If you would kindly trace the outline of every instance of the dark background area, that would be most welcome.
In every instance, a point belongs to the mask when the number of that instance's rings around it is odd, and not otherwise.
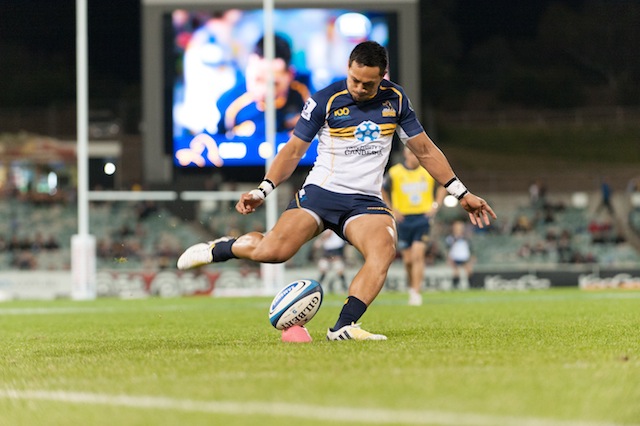
[[[636,0],[555,0],[518,1],[500,0],[421,0],[421,40],[423,75],[423,98],[430,106],[444,110],[519,107],[567,108],[582,105],[640,105],[640,55],[636,54],[640,41],[640,2]],[[0,4],[0,75],[0,103],[3,108],[37,106],[73,102],[75,98],[75,0],[3,0]],[[88,4],[90,89],[91,107],[125,101],[139,106],[141,52],[140,3],[135,0],[90,0]]]

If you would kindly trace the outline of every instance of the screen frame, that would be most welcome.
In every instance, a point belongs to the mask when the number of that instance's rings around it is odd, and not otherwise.
[[[142,61],[143,139],[143,176],[148,185],[162,185],[179,183],[180,177],[184,174],[190,175],[192,169],[174,167],[172,155],[166,153],[165,142],[167,135],[165,126],[171,111],[167,112],[164,97],[168,86],[172,86],[172,82],[165,79],[165,65],[163,36],[166,32],[162,28],[163,17],[170,11],[177,9],[209,10],[214,11],[234,8],[243,9],[253,9],[262,7],[263,2],[254,0],[219,0],[215,2],[205,0],[184,2],[173,0],[142,0]],[[421,109],[419,59],[419,0],[396,0],[392,2],[385,0],[352,0],[346,8],[344,2],[329,0],[323,1],[277,0],[276,8],[324,8],[387,12],[396,14],[397,33],[395,39],[397,43],[396,53],[397,73],[393,73],[393,80],[403,86],[411,97],[414,108],[419,117]]]
[[[176,164],[176,150],[184,146],[186,139],[182,138],[177,142],[175,133],[176,119],[175,114],[176,102],[176,84],[184,78],[184,68],[182,73],[178,72],[178,65],[184,62],[184,57],[176,52],[175,40],[177,36],[172,20],[172,10],[163,16],[163,39],[165,44],[164,59],[165,93],[164,97],[165,109],[165,134],[164,145],[165,153],[172,157],[176,169],[194,168],[214,168],[213,163],[201,167],[194,164],[184,165]],[[387,48],[389,57],[389,73],[390,79],[394,80],[397,73],[397,32],[397,17],[395,13],[390,11],[385,11],[342,8],[279,8],[274,12],[287,11],[327,11],[331,14],[354,12],[362,13],[376,20],[382,20],[389,36],[385,44]],[[234,167],[265,167],[265,160],[256,165],[255,151],[247,160],[239,160],[225,161],[223,168]],[[191,16],[196,15],[206,16],[218,11],[217,9],[189,9],[179,8],[179,10],[189,12]],[[308,151],[309,158],[304,158],[299,165],[303,166],[311,166],[315,158],[315,146]],[[287,37],[291,37],[292,31],[288,28],[276,28],[276,34],[281,34]],[[214,141],[224,143],[228,141],[224,136],[213,135]],[[239,141],[234,143],[256,144],[256,137],[243,141]],[[253,13],[262,9],[235,9],[245,12]],[[308,86],[312,92],[323,88]],[[279,135],[280,144],[282,142],[284,135]],[[203,26],[193,29],[192,34]],[[344,74],[346,78],[346,57]],[[281,22],[284,16],[279,16]],[[247,52],[251,46],[246,46]],[[301,50],[297,53],[306,52]],[[313,76],[308,74],[309,79]]]

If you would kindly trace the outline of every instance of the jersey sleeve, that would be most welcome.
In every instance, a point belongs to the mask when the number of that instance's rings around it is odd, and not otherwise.
[[[300,117],[293,131],[294,135],[307,142],[311,142],[325,123],[325,104],[317,101],[314,97],[310,97],[306,101],[301,113]]]
[[[422,126],[418,119],[410,101],[406,94],[402,90],[401,109],[398,126],[396,131],[404,145],[408,140],[424,131]]]

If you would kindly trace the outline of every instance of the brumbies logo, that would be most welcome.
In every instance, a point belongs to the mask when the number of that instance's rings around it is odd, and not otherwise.
[[[382,112],[382,116],[385,117],[394,117],[398,116],[396,111],[393,107],[390,101],[384,101],[382,105],[383,107]]]

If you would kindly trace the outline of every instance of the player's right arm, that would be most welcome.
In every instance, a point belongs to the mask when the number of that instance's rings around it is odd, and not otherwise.
[[[242,214],[248,214],[254,212],[256,208],[262,204],[266,196],[276,187],[288,179],[297,167],[301,159],[307,151],[311,142],[325,121],[324,106],[318,107],[318,102],[310,97],[306,102],[292,135],[289,140],[276,155],[262,183],[255,189],[243,194],[236,205],[236,210]]]
[[[270,180],[276,186],[285,181],[290,177],[305,154],[311,144],[294,135],[292,135],[289,140],[277,154],[266,175],[265,178]]]
[[[264,199],[269,192],[290,177],[298,165],[300,160],[311,145],[293,134],[289,140],[277,154],[267,173],[263,182],[259,188],[263,187],[263,189],[255,189],[241,195],[240,199],[236,205],[236,210],[242,214],[247,214],[251,213],[264,202]],[[269,190],[269,185],[273,186]]]

